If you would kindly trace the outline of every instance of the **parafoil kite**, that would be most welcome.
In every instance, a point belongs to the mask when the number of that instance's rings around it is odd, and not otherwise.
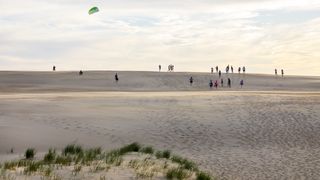
[[[88,14],[91,15],[95,13],[99,12],[99,8],[97,7],[93,7],[89,10]]]

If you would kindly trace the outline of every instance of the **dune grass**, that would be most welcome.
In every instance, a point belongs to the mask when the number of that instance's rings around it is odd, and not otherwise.
[[[36,174],[41,175],[42,179],[62,179],[61,175],[55,174],[55,171],[60,168],[67,167],[72,168],[70,171],[73,176],[77,176],[84,171],[83,167],[90,167],[88,172],[93,173],[106,172],[110,169],[118,166],[132,168],[136,174],[137,178],[148,179],[152,178],[157,174],[163,174],[168,179],[184,179],[192,177],[191,179],[204,180],[212,180],[213,178],[208,174],[199,170],[196,164],[192,161],[177,155],[171,155],[171,151],[167,150],[161,151],[155,151],[153,147],[149,146],[143,146],[136,142],[135,142],[104,153],[100,147],[95,148],[83,149],[80,145],[72,144],[67,145],[59,154],[55,149],[49,149],[48,151],[41,160],[35,160],[34,157],[36,152],[35,149],[30,148],[25,151],[25,159],[23,159],[16,161],[5,162],[4,164],[0,164],[0,179],[12,179],[11,175],[5,172],[15,172],[18,168],[23,169],[23,175],[30,176]],[[143,154],[144,159],[134,159],[124,164],[124,156],[128,154],[136,156],[136,158]],[[99,179],[105,179],[106,175],[101,175]]]

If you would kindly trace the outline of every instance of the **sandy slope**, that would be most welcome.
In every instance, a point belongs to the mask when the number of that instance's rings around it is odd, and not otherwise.
[[[89,72],[84,72],[84,76],[80,76],[75,72],[0,72],[0,92],[22,92],[47,91],[51,92],[64,91],[199,91],[208,90],[208,84],[210,79],[215,80],[219,79],[218,74],[200,73],[185,73],[181,72],[177,73],[171,73],[165,72],[161,73],[155,72],[118,72],[120,80],[119,83],[115,83],[114,78],[115,72],[109,71],[91,71]],[[228,76],[232,80],[233,90],[240,90],[239,83],[242,78],[245,84],[244,90],[302,90],[307,91],[320,89],[320,77],[306,77],[290,76],[283,78],[270,75],[264,75],[248,74],[244,75],[235,73],[236,74],[223,74],[224,84],[226,85]],[[194,82],[193,86],[190,86],[189,79],[192,75]],[[228,88],[222,88],[225,90]]]
[[[254,91],[241,91],[237,88],[222,92],[200,91],[187,92],[183,90],[208,90],[206,80],[202,80],[204,86],[196,85],[190,88],[187,81],[188,73],[165,73],[161,74],[148,72],[120,72],[120,81],[116,90],[121,91],[140,91],[144,89],[150,91],[160,90],[163,92],[89,92],[85,91],[115,90],[113,78],[100,79],[104,73],[112,76],[113,72],[94,72],[89,76],[79,77],[70,73],[39,73],[31,73],[1,72],[0,79],[1,88],[0,92],[0,159],[7,159],[20,154],[28,147],[34,147],[40,152],[45,151],[50,147],[60,148],[69,143],[75,142],[87,146],[101,146],[107,149],[111,149],[135,141],[152,145],[160,149],[168,148],[197,162],[204,168],[221,177],[226,177],[232,179],[317,179],[320,175],[320,105],[319,78],[305,77],[289,77],[284,79],[276,78],[270,76],[246,75],[246,81],[254,83],[246,85],[245,89]],[[125,76],[133,80],[126,83],[122,81]],[[200,77],[209,78],[208,74],[195,74]],[[15,155],[7,154],[14,147]],[[97,82],[106,82],[105,86]],[[83,92],[67,92],[71,90]]]

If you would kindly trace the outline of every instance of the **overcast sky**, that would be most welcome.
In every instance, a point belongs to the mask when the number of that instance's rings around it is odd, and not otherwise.
[[[158,63],[166,66],[171,63],[175,65],[176,71],[209,71],[210,67],[218,65],[223,68],[228,64],[236,67],[246,65],[248,72],[263,73],[273,73],[274,68],[284,68],[287,74],[310,75],[320,75],[320,0],[314,0],[98,0],[0,0],[0,70],[50,70],[53,64],[60,70],[152,70],[157,70]],[[88,10],[94,6],[100,7],[100,12],[93,15],[88,15]]]

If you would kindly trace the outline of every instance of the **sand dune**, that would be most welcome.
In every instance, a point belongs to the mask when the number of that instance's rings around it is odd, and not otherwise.
[[[201,167],[220,177],[231,179],[316,179],[320,176],[320,91],[320,78],[314,77],[287,77],[283,79],[264,75],[245,75],[246,86],[241,90],[236,84],[229,92],[227,88],[222,91],[216,92],[208,91],[208,80],[217,76],[201,73],[164,73],[142,72],[119,72],[120,81],[117,85],[113,80],[113,72],[87,72],[82,78],[73,72],[0,72],[0,160],[8,159],[21,155],[26,148],[33,147],[42,152],[51,147],[61,148],[69,143],[76,142],[88,147],[97,146],[110,149],[135,141],[154,146],[159,149],[170,149],[199,163]],[[195,80],[194,86],[190,87],[187,78],[192,74]],[[15,152],[14,156],[9,154],[11,147]],[[117,91],[142,91],[140,92],[115,92]],[[240,77],[232,75],[234,81]]]
[[[118,72],[120,80],[117,84],[114,80],[115,72],[109,71],[90,71],[88,72],[84,72],[84,76],[79,76],[77,72],[0,72],[0,92],[49,92],[88,91],[205,91],[209,89],[208,84],[210,79],[215,80],[219,79],[217,73],[213,74],[207,73],[200,73],[172,72],[174,73],[164,72],[160,73],[156,72]],[[320,77],[310,77],[288,76],[281,78],[280,76],[276,77],[272,75],[266,75],[248,74],[244,75],[235,73],[236,74],[223,74],[222,77],[226,86],[228,76],[232,81],[232,90],[277,90],[314,91],[320,89]],[[243,79],[245,84],[244,88],[241,89],[239,85],[241,79]],[[191,76],[194,78],[194,82],[192,86],[188,83]],[[231,90],[227,88],[219,88],[219,90]]]

